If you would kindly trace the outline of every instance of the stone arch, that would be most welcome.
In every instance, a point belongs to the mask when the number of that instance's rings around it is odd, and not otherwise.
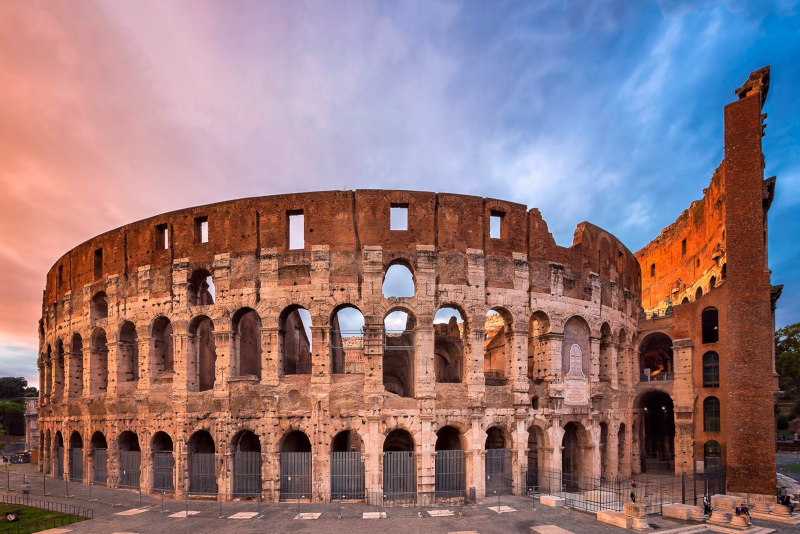
[[[533,380],[540,381],[545,379],[550,376],[551,367],[550,356],[550,317],[543,311],[539,310],[531,314],[529,322],[528,339],[528,377]]]
[[[150,448],[152,459],[152,489],[156,491],[169,492],[173,492],[175,487],[174,477],[175,475],[175,462],[173,454],[174,446],[173,440],[169,434],[162,429],[154,433],[150,441]]]
[[[611,334],[611,328],[607,322],[602,322],[600,330],[600,341],[599,364],[599,381],[610,382],[615,374],[615,370],[613,358],[613,347],[614,341]]]
[[[104,329],[97,327],[92,331],[91,340],[91,345],[90,390],[89,394],[106,393],[108,386],[108,350],[106,333]]]
[[[93,295],[90,302],[90,320],[93,322],[105,319],[108,317],[108,302],[106,293],[102,291],[99,291]]]
[[[283,309],[279,318],[279,370],[282,375],[311,374],[312,370],[312,341],[309,331],[313,325],[310,314],[306,308],[297,304],[292,304]]]
[[[541,476],[546,474],[547,468],[551,463],[552,450],[549,446],[548,439],[548,434],[545,427],[535,422],[528,427],[527,432],[527,444],[526,448],[527,462],[527,472],[525,477],[526,485],[533,488],[540,487],[550,479],[546,476]]]
[[[574,315],[565,322],[563,331],[561,371],[562,376],[568,376],[574,379],[587,378],[590,376],[591,347],[590,346],[590,328],[586,319],[579,315]]]
[[[280,441],[280,498],[284,500],[289,499],[305,499],[311,497],[312,485],[312,454],[313,448],[310,440],[305,432],[298,430],[291,430],[284,435]]]
[[[563,426],[562,449],[562,463],[561,468],[565,486],[573,491],[582,489],[583,479],[593,472],[593,453],[594,445],[589,430],[581,423],[577,421],[569,421]]]
[[[695,294],[695,301],[696,301],[702,297],[703,293],[702,287],[698,287]]]
[[[83,439],[81,435],[77,430],[73,430],[70,436],[69,444],[70,462],[69,477],[70,481],[83,482],[83,464],[84,460],[83,451]]]
[[[341,303],[332,310],[330,318],[331,331],[330,336],[330,346],[331,370],[332,374],[355,373],[362,373],[364,369],[364,338],[365,318],[361,310],[352,303]]]
[[[638,430],[633,434],[633,439],[636,443],[639,460],[639,465],[632,465],[638,472],[647,473],[663,473],[670,474],[674,473],[675,442],[676,430],[673,399],[665,392],[658,390],[651,390],[640,395],[635,399],[634,424]]]
[[[121,487],[136,488],[140,488],[141,458],[141,450],[138,436],[134,431],[126,430],[119,435],[117,442],[117,446],[119,457],[120,468],[119,470],[120,474],[119,483]]]
[[[216,382],[216,345],[214,333],[215,329],[213,321],[206,315],[198,315],[193,318],[189,327],[190,340],[189,345],[189,361],[196,364],[196,390],[201,392],[213,389]]]
[[[248,307],[242,307],[233,314],[231,323],[234,336],[234,368],[237,376],[253,376],[260,379],[261,375],[262,346],[261,341],[261,319],[256,311]]]
[[[382,283],[382,294],[384,298],[411,298],[415,296],[417,282],[414,269],[410,262],[403,258],[395,258],[387,266],[384,272]]]
[[[657,381],[672,380],[674,371],[673,362],[673,341],[668,335],[662,332],[655,332],[646,336],[642,341],[639,347],[639,368],[641,371],[640,381]]]
[[[434,365],[435,381],[439,383],[460,383],[463,379],[464,365],[468,344],[468,325],[462,307],[455,305],[443,305],[438,309],[434,319]]]
[[[629,346],[627,333],[625,328],[620,328],[618,335],[617,366],[617,378],[619,383],[624,383],[626,380],[626,374],[630,371],[631,363],[629,353],[630,348]]]
[[[216,466],[216,447],[214,439],[207,430],[201,429],[194,432],[190,437],[187,443],[187,461],[189,481],[188,488],[189,493],[202,494],[217,493]]]
[[[415,334],[416,318],[408,308],[397,306],[390,309],[383,319],[384,327],[383,381],[385,391],[404,397],[414,397],[414,364],[416,360],[416,338]],[[406,324],[401,325],[404,319]]]
[[[65,359],[63,343],[60,337],[55,339],[54,350],[52,358],[53,362],[53,392],[59,396],[63,395],[65,383]]]
[[[446,494],[452,492],[455,497],[466,490],[466,481],[467,477],[466,466],[466,451],[468,444],[465,436],[455,426],[445,425],[438,429],[434,446],[435,456],[435,491]]]
[[[498,306],[488,310],[485,318],[484,341],[484,377],[486,385],[506,385],[513,351],[513,339],[512,335],[514,322],[513,314],[506,308]]]
[[[215,289],[212,274],[206,269],[200,268],[194,270],[188,280],[186,286],[187,306],[202,306],[215,304],[214,297]]]
[[[150,327],[151,345],[151,368],[155,378],[161,380],[171,381],[174,373],[174,343],[172,338],[173,332],[173,325],[169,318],[161,314],[153,320]]]
[[[253,498],[261,495],[262,485],[262,448],[258,435],[250,429],[242,428],[231,438],[231,448],[233,455],[233,498]]]
[[[42,366],[42,379],[39,380],[42,385],[42,393],[44,398],[48,399],[53,389],[52,384],[53,371],[52,370],[52,352],[51,345],[48,343],[45,347],[41,360]]]
[[[117,360],[117,369],[118,383],[123,382],[134,382],[139,380],[139,347],[136,327],[132,321],[123,321],[120,327],[118,337]]]

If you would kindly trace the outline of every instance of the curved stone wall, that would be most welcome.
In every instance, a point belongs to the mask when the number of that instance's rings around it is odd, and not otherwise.
[[[360,190],[307,193],[236,200],[159,215],[99,235],[63,255],[48,273],[40,325],[41,469],[68,475],[79,460],[84,480],[105,476],[109,483],[134,485],[128,473],[137,472],[136,484],[147,490],[163,489],[162,456],[172,449],[172,491],[243,493],[237,454],[254,453],[258,463],[257,487],[274,495],[290,491],[283,453],[305,454],[310,447],[308,485],[320,499],[335,489],[332,451],[362,453],[366,491],[386,491],[383,462],[396,450],[414,452],[417,490],[436,490],[437,459],[453,448],[463,451],[463,486],[485,488],[488,449],[506,450],[508,482],[520,487],[529,471],[567,469],[593,475],[626,476],[631,472],[631,408],[641,277],[637,260],[615,237],[588,223],[579,224],[571,248],[557,247],[538,210],[499,200],[456,195],[401,191]],[[388,267],[399,264],[412,271],[413,297],[384,297],[382,286]],[[343,332],[336,314],[344,307],[358,308],[365,324],[358,332]],[[402,332],[384,328],[385,317],[398,310],[408,314]],[[434,315],[443,307],[456,310],[464,321],[434,325]],[[390,208],[407,211],[407,230],[390,230]],[[289,228],[291,215],[302,215],[302,233]],[[198,473],[204,453],[214,472]],[[306,310],[312,326],[304,328],[299,310]],[[289,242],[302,234],[301,247]]]

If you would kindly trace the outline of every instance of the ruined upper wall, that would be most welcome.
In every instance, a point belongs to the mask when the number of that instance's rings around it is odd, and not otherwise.
[[[92,238],[68,252],[57,261],[48,273],[43,305],[47,308],[71,291],[74,299],[89,286],[92,292],[105,289],[109,278],[132,281],[123,285],[128,296],[136,296],[136,275],[141,267],[151,272],[168,271],[174,261],[185,260],[210,270],[216,255],[227,254],[243,267],[231,279],[232,289],[258,284],[258,264],[263,254],[277,255],[280,277],[290,283],[306,283],[314,247],[327,246],[332,254],[332,280],[353,281],[359,278],[362,248],[381,245],[385,263],[402,260],[414,267],[418,246],[431,247],[438,255],[440,284],[465,284],[468,280],[466,255],[470,249],[482,251],[487,261],[486,287],[503,287],[513,285],[515,261],[527,260],[531,267],[531,291],[550,292],[552,266],[564,270],[565,292],[577,298],[591,299],[590,275],[596,273],[606,287],[616,283],[620,293],[628,290],[632,298],[638,298],[638,266],[631,252],[609,233],[585,222],[577,228],[574,244],[568,248],[557,246],[538,210],[501,200],[453,194],[405,191],[359,190],[303,193],[241,199],[175,211],[132,223]],[[289,250],[288,213],[300,211],[304,214],[304,248],[299,250]],[[408,231],[390,231],[390,206],[408,206]],[[151,297],[168,296],[173,286],[168,277],[151,278],[148,289]],[[207,243],[196,242],[195,220],[204,217],[208,219],[209,235]],[[502,214],[501,238],[490,238],[490,215]],[[169,237],[169,248],[157,247],[159,227],[165,227]],[[95,253],[102,248],[102,264],[96,277]]]
[[[704,293],[709,292],[712,276],[716,285],[722,281],[725,262],[725,198],[723,182],[724,166],[720,166],[715,172],[702,199],[693,202],[674,223],[664,229],[657,238],[634,254],[641,266],[642,293],[641,300],[642,307],[648,312],[679,304],[686,299],[693,302],[698,294],[698,288]]]

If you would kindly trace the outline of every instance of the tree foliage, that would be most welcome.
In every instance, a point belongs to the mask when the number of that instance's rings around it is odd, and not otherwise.
[[[24,414],[25,410],[24,405],[16,402],[6,401],[0,401],[0,426],[5,429],[8,434],[20,436],[25,434],[25,429]]]
[[[25,392],[27,385],[27,380],[23,377],[0,377],[0,399],[17,399],[25,396]]]
[[[776,353],[776,369],[780,377],[780,388],[790,394],[796,395],[800,394],[800,323],[796,323],[782,328],[775,333]]]

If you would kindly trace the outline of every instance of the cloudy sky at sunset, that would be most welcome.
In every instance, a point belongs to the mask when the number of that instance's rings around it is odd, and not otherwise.
[[[161,212],[233,198],[320,189],[395,188],[443,191],[501,198],[540,208],[559,245],[570,246],[575,225],[587,219],[617,235],[632,251],[641,248],[701,195],[723,156],[723,109],[752,70],[772,65],[772,82],[767,103],[766,176],[778,175],[777,192],[770,214],[770,259],[774,282],[786,285],[778,310],[778,326],[800,321],[800,121],[800,0],[650,3],[625,1],[557,2],[317,1],[55,1],[4,0],[0,8],[0,375],[23,375],[36,385],[37,327],[46,272],[65,251],[99,233]]]

